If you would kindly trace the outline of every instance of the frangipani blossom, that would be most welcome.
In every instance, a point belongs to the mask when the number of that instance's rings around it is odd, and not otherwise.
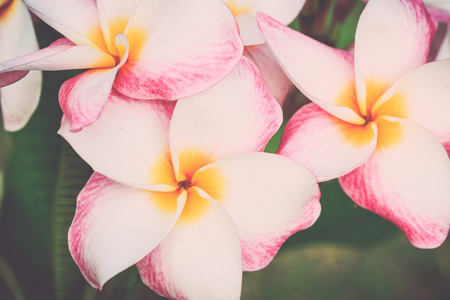
[[[260,152],[281,124],[282,116],[280,107],[267,91],[257,69],[244,57],[234,71],[210,90],[177,102],[125,100],[112,93],[99,120],[79,133],[70,133],[68,120],[64,118],[59,132],[96,171],[78,197],[76,214],[69,232],[69,248],[84,277],[98,289],[111,277],[132,265],[137,264],[142,280],[160,295],[175,299],[239,299],[243,271],[251,271],[263,268],[271,261],[281,245],[290,235],[313,224],[320,212],[318,183],[312,173],[297,163],[278,155]]]
[[[243,53],[243,47],[235,20],[225,4],[219,0],[173,0],[169,1],[139,0],[126,1],[118,0],[26,0],[25,2],[35,14],[66,37],[58,40],[45,49],[2,63],[0,67],[0,86],[5,86],[20,79],[30,70],[91,69],[63,83],[59,95],[59,101],[64,113],[70,121],[72,131],[77,131],[94,122],[100,114],[113,86],[120,94],[139,99],[164,99],[173,100],[199,93],[216,83],[230,72],[236,65]]]
[[[16,0],[8,1],[4,0],[0,2],[0,61],[4,61],[39,49],[33,26],[32,20],[28,10],[22,0]],[[0,99],[3,121],[5,129],[9,131],[15,131],[24,127],[35,110],[38,104],[41,92],[42,76],[41,71],[32,72],[21,81],[10,86],[6,87],[0,89]]]
[[[271,16],[283,24],[287,25],[295,19],[301,10],[306,0],[280,0],[276,1],[270,0],[224,0],[234,15],[239,26],[240,34],[245,46],[244,55],[254,62],[258,67],[270,93],[278,102],[282,106],[292,84],[276,60],[267,44],[263,35],[258,26],[256,19],[256,14],[258,11],[263,12]]]
[[[370,0],[360,18],[355,39],[355,54],[331,48],[290,29],[263,14],[258,16],[259,24],[271,48],[297,87],[313,101],[298,111],[286,126],[278,153],[302,163],[316,174],[321,181],[343,176],[338,180],[345,192],[359,205],[372,211],[393,222],[403,231],[414,246],[422,248],[438,247],[447,237],[450,224],[450,163],[446,150],[450,151],[450,97],[450,60],[445,60],[426,64],[431,39],[436,28],[436,24],[425,10],[421,1],[409,0]]]

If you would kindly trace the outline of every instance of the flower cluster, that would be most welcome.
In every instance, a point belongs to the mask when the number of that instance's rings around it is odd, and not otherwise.
[[[174,299],[235,299],[240,297],[243,271],[256,271],[268,265],[287,238],[315,223],[321,211],[319,182],[338,178],[343,189],[354,202],[396,224],[417,248],[436,248],[446,239],[450,226],[450,117],[450,64],[447,40],[436,51],[436,61],[430,61],[430,49],[438,21],[450,22],[449,12],[430,1],[426,6],[419,0],[370,0],[359,20],[353,53],[332,48],[286,26],[296,18],[305,0],[174,0],[168,1],[138,0],[12,0],[0,5],[0,38],[8,41],[0,44],[0,97],[5,128],[14,132],[25,125],[38,104],[42,70],[84,69],[82,73],[64,82],[59,91],[59,101],[63,114],[59,133],[93,169],[94,173],[78,196],[75,216],[68,234],[70,252],[85,278],[94,287],[100,289],[107,280],[135,264],[144,283],[161,295]],[[266,145],[282,124],[283,114],[281,109],[292,83],[312,101],[300,109],[286,124],[277,154],[263,153]],[[34,14],[64,36],[39,51],[27,7]]]

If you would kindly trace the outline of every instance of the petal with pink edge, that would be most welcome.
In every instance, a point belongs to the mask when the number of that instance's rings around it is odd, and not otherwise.
[[[161,172],[161,168],[165,169],[166,164],[171,167],[170,161],[166,157],[169,149],[168,134],[169,123],[173,111],[174,103],[163,101],[142,101],[130,99],[113,91],[110,96],[99,119],[91,125],[76,133],[70,132],[70,121],[64,116],[58,133],[64,137],[84,160],[95,170],[117,181],[131,186],[148,188],[152,186],[167,183],[156,179],[151,176],[153,170]]]
[[[236,65],[243,54],[243,46],[235,19],[222,0],[175,0],[171,1],[142,1],[137,9],[129,29],[138,28],[150,32],[150,36],[141,40],[141,44],[132,51],[131,58],[119,72],[114,87],[121,93],[134,98],[145,99],[163,99],[174,100],[190,96],[206,90],[227,75]]]
[[[406,73],[426,62],[432,37],[437,27],[436,23],[429,15],[420,0],[393,1],[389,0],[370,0],[359,19],[355,39],[355,59],[357,67],[357,76],[361,76],[366,84],[372,82],[378,85],[381,93],[393,84]]]
[[[446,149],[450,154],[450,119],[447,114],[450,110],[450,60],[444,60],[426,64],[410,72],[399,81],[397,86],[393,88],[395,91],[394,95],[376,110],[379,115],[391,115],[400,114],[399,117],[411,120],[417,122],[425,127],[437,136]]]
[[[349,124],[338,119],[329,114],[316,105],[312,103],[304,106],[293,116],[286,126],[282,136],[279,148],[277,153],[298,162],[306,167],[316,175],[319,181],[324,181],[339,177],[350,172],[357,167],[364,163],[369,157],[375,148],[377,139],[377,130],[375,124],[371,123],[365,126]]]
[[[74,43],[78,45],[86,44],[97,49],[106,49],[105,44],[100,26],[96,1],[94,0],[79,0],[75,1],[69,0],[47,0],[43,1],[37,0],[24,0],[30,10],[45,22],[58,31]]]
[[[364,120],[357,114],[358,110],[356,100],[356,92],[354,86],[354,78],[353,55],[345,51],[331,48],[308,37],[280,23],[268,16],[262,13],[258,13],[258,23],[269,45],[288,76],[295,85],[311,100],[336,117],[351,123],[358,124],[363,124]]]
[[[222,158],[239,153],[248,152],[262,151],[269,140],[278,129],[282,122],[282,112],[280,107],[268,92],[256,66],[247,59],[243,57],[241,61],[233,72],[216,85],[204,92],[186,99],[179,100],[175,109],[170,129],[174,150],[178,153],[188,148],[200,149],[208,154],[213,156],[216,160]]]
[[[27,71],[20,71],[16,72],[11,72],[4,83],[11,83],[23,78],[21,82],[0,89],[0,98],[2,110],[3,122],[6,130],[11,131],[15,131],[23,128],[37,107],[40,97],[42,81],[42,76],[41,72],[31,72],[25,78],[21,77],[29,72]],[[8,4],[3,4],[0,14],[0,61],[4,61],[30,52],[38,50],[38,46],[31,18],[27,8],[22,1],[12,1]]]
[[[261,75],[270,93],[276,100],[282,106],[291,87],[292,87],[292,83],[286,75],[274,56],[267,43],[254,46],[249,46],[245,47],[244,55],[255,63],[261,73]]]
[[[10,74],[14,74],[14,71],[27,70],[62,70],[73,69],[104,68],[113,67],[116,65],[115,61],[111,56],[86,45],[82,45],[78,46],[74,44],[67,39],[63,38],[56,41],[48,47],[1,63],[0,68],[0,87],[10,84],[22,78],[21,77],[10,79]]]
[[[296,232],[310,227],[320,215],[321,207],[319,202],[320,192],[315,176],[305,168],[296,162],[275,154],[263,153],[248,153],[229,157],[207,166],[197,172],[192,179],[193,184],[202,189],[221,204],[231,217],[239,234],[241,241],[243,265],[243,271],[254,271],[265,267],[274,257],[285,240]],[[217,182],[222,187],[218,189]]]
[[[137,264],[143,282],[159,294],[172,299],[239,299],[241,290],[242,277],[241,249],[238,235],[231,219],[219,204],[212,200],[201,198],[209,203],[206,210],[196,221],[187,224],[182,222],[177,224],[170,234],[147,256]]]
[[[75,132],[80,131],[82,128],[91,124],[97,120],[109,96],[118,70],[127,60],[129,48],[127,39],[124,34],[118,34],[115,38],[117,48],[126,49],[123,57],[118,65],[110,69],[97,69],[89,70],[65,82],[61,87],[59,93],[59,99],[60,105],[65,115],[70,121],[70,131]]]
[[[95,172],[77,198],[77,207],[74,219],[68,233],[69,250],[84,276],[93,287],[100,289],[104,283],[113,276],[139,261],[154,249],[174,227],[184,206],[186,199],[186,191],[177,198],[175,194],[170,198],[160,198],[161,193],[153,192],[132,188],[113,181]],[[173,202],[175,209],[169,212],[161,209],[161,200]]]
[[[349,174],[339,179],[342,188],[357,204],[376,213],[395,224],[403,231],[414,246],[420,248],[435,248],[442,244],[447,237],[450,225],[450,203],[448,199],[450,192],[450,164],[447,154],[441,144],[433,134],[417,123],[405,120],[396,121],[387,118],[377,121],[379,137],[379,145],[370,158],[361,166]]]

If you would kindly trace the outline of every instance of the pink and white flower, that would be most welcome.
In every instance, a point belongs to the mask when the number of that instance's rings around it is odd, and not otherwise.
[[[437,60],[446,59],[450,59],[450,1],[434,0],[423,0],[424,3],[427,9],[436,21],[442,23],[446,23],[446,27],[442,33],[443,34],[443,38],[441,42],[437,51],[435,59]]]
[[[292,85],[292,84],[276,60],[267,44],[263,35],[258,26],[256,19],[256,15],[258,11],[266,13],[282,23],[286,25],[290,24],[297,16],[300,12],[306,0],[280,0],[276,1],[270,0],[223,0],[229,7],[236,18],[239,28],[241,37],[245,46],[244,55],[255,63],[259,69],[269,92],[282,106]]]
[[[450,224],[450,163],[446,149],[450,152],[450,97],[450,60],[445,60],[426,64],[430,43],[437,25],[426,11],[421,1],[411,0],[370,0],[360,18],[355,39],[355,54],[331,48],[286,27],[264,14],[258,16],[259,24],[271,48],[297,87],[313,101],[298,111],[286,126],[278,153],[302,163],[323,181],[338,177],[342,188],[357,204],[374,212],[396,224],[406,235],[414,246],[422,248],[438,247],[447,237]]]
[[[38,50],[38,45],[29,11],[22,0],[2,0],[0,3],[0,61],[4,61],[30,52]],[[0,101],[4,126],[7,131],[15,131],[24,127],[37,107],[41,93],[42,75],[40,71],[33,71],[21,81],[9,86],[0,89]]]
[[[251,271],[263,268],[272,260],[282,243],[292,234],[313,224],[320,213],[319,191],[316,179],[312,173],[297,163],[278,155],[260,152],[283,121],[280,106],[269,94],[255,66],[244,57],[233,72],[209,90],[178,102],[126,100],[113,91],[98,121],[78,133],[71,133],[68,119],[64,118],[59,132],[96,171],[78,197],[76,214],[69,232],[69,247],[73,257],[85,277],[94,287],[99,288],[111,277],[136,263],[144,283],[163,296],[178,299],[239,299],[243,271]]]
[[[129,97],[141,99],[162,99],[173,100],[199,93],[213,85],[230,73],[236,65],[243,53],[243,47],[235,20],[225,4],[219,0],[175,0],[169,1],[135,0],[126,1],[112,0],[24,0],[30,9],[39,17],[66,37],[58,40],[45,49],[4,62],[0,67],[0,86],[5,86],[20,79],[31,70],[91,69],[63,83],[60,91],[59,99],[63,112],[70,119],[72,131],[78,131],[97,120],[107,100],[112,88]]]

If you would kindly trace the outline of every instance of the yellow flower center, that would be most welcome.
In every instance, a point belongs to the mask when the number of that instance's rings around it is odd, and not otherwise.
[[[241,14],[248,13],[250,13],[250,5],[241,3],[239,1],[231,0],[224,1],[228,6],[231,11],[235,17]]]
[[[199,194],[199,191],[206,194],[210,197],[219,202],[223,199],[223,195],[225,188],[224,178],[218,169],[213,169],[203,175],[199,170],[215,161],[213,157],[205,152],[197,149],[186,149],[178,154],[179,168],[177,173],[168,150],[150,170],[150,177],[151,181],[172,186],[176,189],[171,192],[152,192],[152,198],[156,197],[157,205],[161,212],[170,213],[175,213],[177,206],[176,200],[183,191],[187,191],[187,200],[179,221],[185,223],[191,223],[200,218],[207,210],[209,206],[210,200]]]
[[[401,126],[397,123],[388,121],[385,117],[405,118],[407,116],[406,103],[403,95],[397,92],[390,96],[384,95],[388,87],[379,81],[375,80],[368,80],[366,83],[366,92],[365,99],[359,99],[357,96],[354,83],[349,84],[342,92],[337,102],[338,106],[345,106],[350,108],[358,114],[365,122],[362,124],[343,123],[336,120],[340,127],[342,133],[347,140],[356,146],[362,146],[370,142],[373,138],[374,134],[371,128],[373,123],[376,124],[378,133],[377,142],[377,148],[386,148],[397,144],[401,139],[402,133]]]
[[[0,22],[4,21],[13,13],[15,9],[17,9],[18,4],[18,0],[0,0]]]

